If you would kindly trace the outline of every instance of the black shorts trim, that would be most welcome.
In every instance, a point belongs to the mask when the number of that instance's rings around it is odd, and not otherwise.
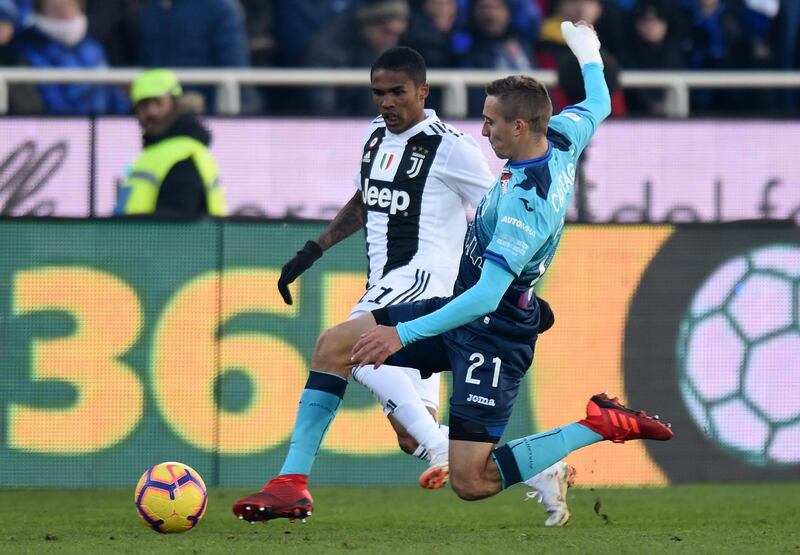
[[[510,446],[506,444],[492,451],[494,458],[503,478],[504,488],[523,481],[519,468]]]
[[[339,397],[341,400],[344,396],[348,382],[340,376],[324,372],[316,371],[311,370],[304,389],[312,389],[330,393]]]
[[[378,325],[387,326],[392,326],[393,324],[389,316],[389,306],[385,306],[372,311],[373,316],[375,320]]]
[[[496,436],[491,433],[484,424],[471,421],[462,418],[450,413],[449,420],[449,438],[452,440],[457,440],[497,444],[500,440],[500,436]]]

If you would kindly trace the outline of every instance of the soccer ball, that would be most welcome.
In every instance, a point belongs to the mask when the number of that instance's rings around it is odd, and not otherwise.
[[[207,505],[207,492],[205,484],[199,474],[187,465],[177,462],[165,462],[153,466],[143,473],[136,487],[134,500],[139,515],[145,524],[160,533],[185,532],[194,527],[204,515]]]
[[[719,447],[750,464],[760,466],[779,466],[800,463],[800,248],[786,244],[776,244],[758,248],[729,260],[715,270],[696,293],[681,324],[677,352],[680,391],[691,415],[700,430]]]

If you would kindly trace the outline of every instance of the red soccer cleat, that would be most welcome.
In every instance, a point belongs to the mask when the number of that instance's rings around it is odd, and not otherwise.
[[[233,512],[238,518],[252,523],[279,518],[287,518],[291,521],[298,519],[305,521],[305,517],[312,515],[313,499],[307,488],[307,476],[298,474],[290,475],[282,475],[272,479],[258,492],[237,500],[232,507]]]
[[[591,398],[587,405],[587,417],[578,422],[599,434],[605,439],[617,443],[635,439],[649,439],[663,441],[669,440],[674,436],[669,424],[663,424],[658,420],[658,416],[650,417],[645,412],[629,409],[619,402],[618,398],[609,398],[605,392]]]

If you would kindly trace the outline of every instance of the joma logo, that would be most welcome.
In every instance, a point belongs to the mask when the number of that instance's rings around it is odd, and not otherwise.
[[[495,405],[495,401],[493,398],[489,398],[473,394],[469,394],[466,402],[470,402],[492,407],[496,406]]]

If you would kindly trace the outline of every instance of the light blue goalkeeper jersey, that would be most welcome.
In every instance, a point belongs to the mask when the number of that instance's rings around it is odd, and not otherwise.
[[[547,136],[549,148],[543,157],[521,161],[509,161],[503,168],[499,179],[481,201],[474,221],[468,229],[455,294],[458,294],[471,287],[478,281],[485,260],[491,260],[516,276],[503,298],[496,313],[510,318],[518,323],[524,322],[531,288],[546,270],[552,260],[563,232],[566,212],[573,195],[578,158],[590,140],[599,124],[608,114],[608,93],[601,67],[596,64],[587,64],[583,69],[587,99],[577,105],[568,107],[550,119]]]
[[[461,325],[484,327],[503,335],[525,337],[537,335],[540,325],[538,304],[532,296],[532,286],[543,275],[553,258],[563,231],[566,212],[572,197],[578,159],[598,126],[610,114],[610,99],[601,66],[592,62],[582,68],[587,99],[577,105],[568,107],[550,119],[547,135],[549,146],[546,155],[536,159],[507,162],[498,180],[481,201],[474,221],[468,228],[453,297],[447,304],[432,313],[397,325],[397,331],[403,344],[442,333]],[[480,279],[486,267],[486,277]],[[511,275],[499,275],[505,270]],[[502,291],[499,303],[494,303]]]

